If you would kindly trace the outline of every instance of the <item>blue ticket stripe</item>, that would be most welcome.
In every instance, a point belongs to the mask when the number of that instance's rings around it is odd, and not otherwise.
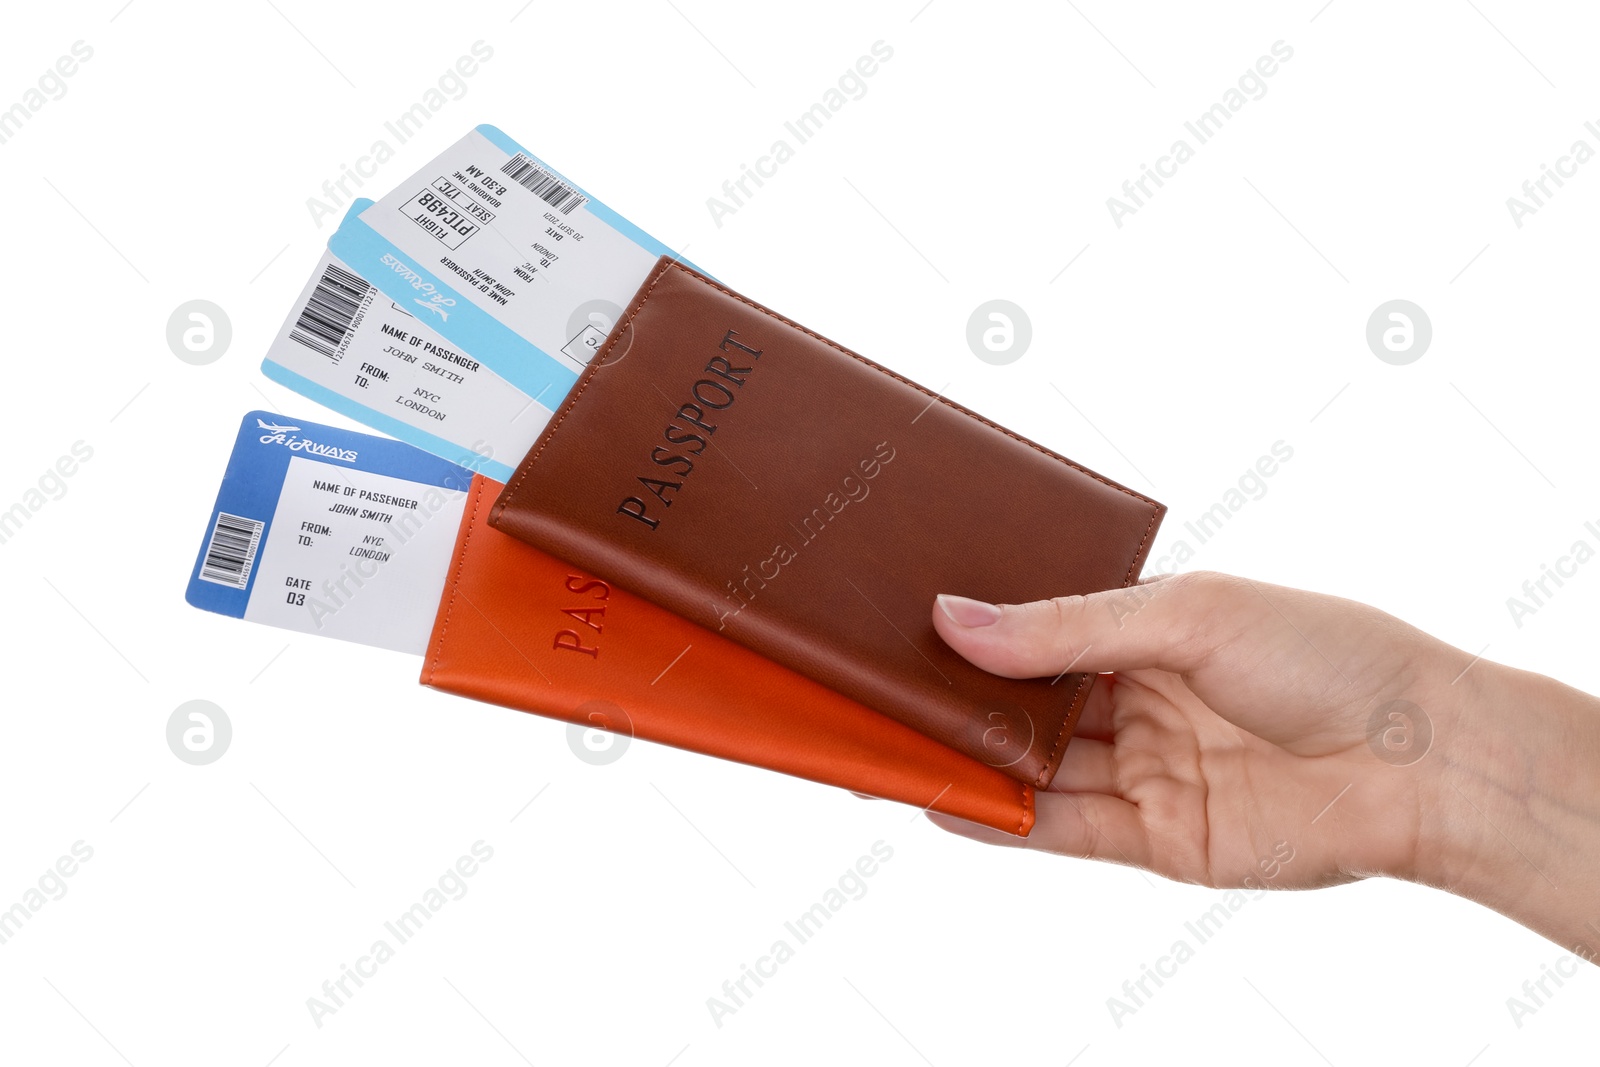
[[[239,589],[200,578],[219,515],[225,514],[263,522],[255,564],[264,550],[291,459],[297,456],[338,469],[355,469],[409,480],[419,484],[464,491],[469,487],[473,472],[406,443],[294,419],[258,409],[244,415],[221,486],[197,554],[186,591],[186,601],[195,607],[240,619],[245,615],[260,567],[253,565],[246,587]],[[291,445],[298,440],[331,450],[355,452],[354,461],[342,460]],[[282,434],[271,428],[286,428]]]
[[[503,483],[509,480],[515,468],[500,460],[485,457],[466,448],[420,429],[336,392],[274,362],[269,358],[262,361],[261,370],[265,376],[292,390],[333,410],[463,467],[474,469],[490,478]],[[510,457],[519,463],[522,457]]]
[[[569,392],[579,373],[532,343],[477,306],[448,283],[400,251],[359,218],[354,206],[328,244],[330,251],[408,312],[435,294],[454,301],[443,324],[418,313],[419,320],[487,366],[524,393],[553,407]],[[383,261],[386,255],[404,268],[405,275]],[[361,211],[370,205],[370,201],[360,205]]]

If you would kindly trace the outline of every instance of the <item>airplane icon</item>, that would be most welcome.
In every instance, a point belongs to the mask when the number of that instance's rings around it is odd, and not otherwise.
[[[284,426],[268,423],[258,418],[257,421],[260,428],[269,433],[285,433],[298,431],[301,428],[297,426]]]

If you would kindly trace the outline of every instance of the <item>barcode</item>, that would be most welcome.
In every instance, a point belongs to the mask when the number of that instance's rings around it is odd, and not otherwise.
[[[247,588],[254,561],[258,550],[264,522],[219,512],[199,575],[202,580],[242,590]]]
[[[334,264],[328,264],[310,299],[301,312],[290,334],[293,339],[330,359],[338,360],[338,350],[373,287],[357,275]]]
[[[537,163],[530,160],[521,153],[517,154],[502,167],[502,172],[566,215],[587,201],[587,197]]]

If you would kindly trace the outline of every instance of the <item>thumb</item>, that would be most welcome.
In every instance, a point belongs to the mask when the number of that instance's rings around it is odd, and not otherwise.
[[[932,613],[933,626],[948,645],[974,664],[994,674],[1015,678],[1049,677],[1066,672],[1099,673],[1152,667],[1182,674],[1196,669],[1214,650],[1256,619],[1262,606],[1249,598],[1248,582],[1203,572],[1164,578],[1127,588],[1013,605],[996,605],[949,594],[938,595]]]

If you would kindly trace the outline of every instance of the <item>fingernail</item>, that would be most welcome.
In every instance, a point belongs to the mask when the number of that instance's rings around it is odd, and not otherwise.
[[[939,594],[935,601],[947,617],[959,625],[967,627],[980,627],[992,625],[1001,619],[1001,609],[996,605],[964,597],[946,594]]]

